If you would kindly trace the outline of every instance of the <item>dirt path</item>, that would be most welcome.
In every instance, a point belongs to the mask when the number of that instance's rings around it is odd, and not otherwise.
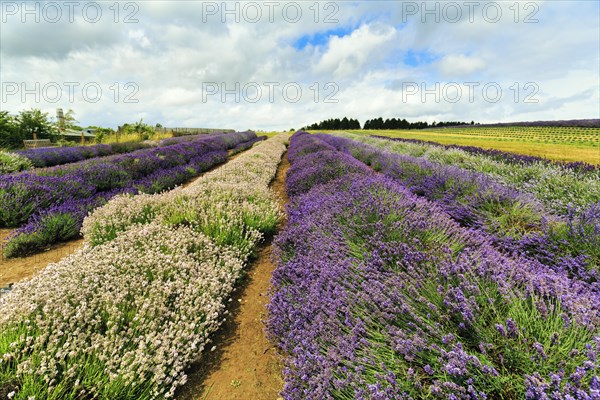
[[[75,240],[57,244],[51,246],[44,252],[27,257],[7,259],[4,258],[4,246],[6,238],[13,232],[13,229],[0,229],[0,289],[9,285],[30,277],[51,263],[54,263],[71,254],[83,246],[83,239]]]
[[[32,277],[35,273],[46,267],[49,263],[54,263],[59,261],[83,247],[84,242],[83,238],[78,239],[49,246],[49,248],[43,252],[28,257],[5,259],[3,249],[6,239],[14,229],[0,229],[0,289],[24,279]],[[244,153],[244,151],[232,156],[229,156],[226,162],[215,166],[180,186],[185,187],[190,185],[205,174],[224,165]]]
[[[228,308],[229,317],[214,337],[215,350],[205,352],[197,363],[193,364],[188,376],[188,382],[175,397],[179,400],[235,400],[239,399],[258,400],[276,400],[283,387],[282,367],[275,349],[265,336],[263,319],[265,318],[271,276],[275,267],[271,260],[271,239],[259,248],[258,258],[250,266],[247,277],[234,296],[234,300]],[[282,199],[282,207],[288,200],[285,190],[285,178],[289,165],[286,152],[271,187]]]
[[[27,278],[29,278],[49,264],[57,262],[81,248],[84,242],[83,239],[80,239],[54,245],[50,247],[42,253],[36,254],[31,256],[20,258],[5,259],[3,255],[3,251],[0,252],[0,288]]]

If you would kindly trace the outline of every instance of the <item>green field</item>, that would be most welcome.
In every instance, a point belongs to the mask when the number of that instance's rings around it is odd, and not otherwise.
[[[418,139],[437,142],[443,144],[452,144],[474,146],[543,157],[554,160],[563,161],[582,161],[593,164],[600,164],[600,128],[545,127],[474,127],[470,128],[458,127],[456,128],[447,128],[420,130],[355,130],[350,132],[368,135],[380,135],[398,138]]]

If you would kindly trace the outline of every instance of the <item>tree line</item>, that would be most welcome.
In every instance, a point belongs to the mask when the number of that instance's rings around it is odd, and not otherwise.
[[[58,134],[58,130],[56,124],[51,121],[47,114],[38,109],[20,111],[18,115],[12,115],[5,111],[0,111],[0,148],[21,148],[24,140],[32,139],[35,132],[37,139],[48,139],[55,140]]]
[[[17,149],[23,147],[23,140],[29,140],[34,138],[34,132],[37,139],[50,139],[53,143],[66,144],[62,135],[66,131],[80,131],[84,128],[76,124],[79,122],[74,118],[74,111],[70,109],[65,113],[62,121],[55,121],[47,114],[38,109],[33,108],[29,110],[22,110],[17,115],[12,115],[7,111],[0,111],[0,149]],[[127,135],[136,136],[139,141],[148,140],[155,132],[155,128],[145,123],[141,119],[133,123],[126,123],[119,128],[119,135]],[[105,137],[115,133],[113,129],[96,126],[89,126],[86,128],[95,131],[95,143],[101,143]],[[157,123],[157,127],[162,126]]]
[[[359,121],[355,119],[349,119],[345,117],[341,120],[338,118],[325,120],[302,128],[302,130],[347,130],[362,129]]]
[[[360,122],[355,119],[349,119],[346,117],[340,120],[339,118],[329,119],[303,127],[302,130],[358,130],[362,129],[377,130],[384,129],[388,130],[395,129],[421,129],[442,127],[464,125],[475,125],[474,120],[469,123],[465,122],[457,121],[434,122],[430,124],[425,121],[409,122],[405,119],[394,118],[388,119],[378,118],[367,120],[362,128]]]

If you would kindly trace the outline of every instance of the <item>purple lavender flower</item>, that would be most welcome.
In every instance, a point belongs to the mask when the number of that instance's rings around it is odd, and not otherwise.
[[[533,329],[519,330],[513,309],[546,310],[546,314],[534,316],[543,320],[565,312],[572,320],[573,328],[594,333],[600,325],[600,296],[594,285],[572,278],[566,273],[520,255],[500,253],[488,235],[478,229],[466,229],[451,218],[441,203],[420,197],[398,180],[384,176],[362,165],[345,150],[337,151],[319,135],[296,133],[290,142],[291,165],[287,185],[291,198],[288,208],[288,225],[274,240],[274,255],[277,265],[272,280],[274,290],[269,307],[268,333],[287,356],[283,397],[288,398],[420,398],[430,396],[441,398],[520,398],[544,394],[551,388],[536,368],[536,363],[515,363],[515,350],[523,349],[522,339],[531,343],[549,339],[536,337]],[[504,336],[499,339],[489,315],[497,315],[506,325],[500,324]],[[545,372],[558,373],[561,366],[548,356]],[[573,388],[560,387],[561,393],[578,395],[584,389]],[[533,346],[525,350],[526,355],[539,354]],[[377,164],[377,158],[365,153],[371,164]],[[379,167],[384,171],[390,166],[382,162]],[[587,378],[590,372],[582,360]],[[511,385],[502,385],[507,379],[511,379]]]
[[[10,257],[36,252],[57,241],[67,240],[78,236],[83,219],[88,212],[104,203],[115,195],[124,192],[135,193],[139,192],[156,193],[173,188],[201,172],[226,160],[228,147],[255,139],[255,133],[245,132],[185,141],[179,144],[137,151],[120,155],[47,169],[42,175],[27,173],[4,176],[0,181],[0,226],[23,226],[15,232],[7,246],[6,255]]]

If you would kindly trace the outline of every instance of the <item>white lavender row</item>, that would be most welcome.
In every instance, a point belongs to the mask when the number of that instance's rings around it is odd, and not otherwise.
[[[100,226],[95,223],[106,216],[116,223],[121,216],[127,220],[113,235],[100,236],[69,258],[48,267],[29,281],[15,285],[12,291],[0,297],[0,308],[8,311],[0,317],[0,387],[14,386],[14,399],[71,399],[92,398],[115,399],[155,399],[172,397],[178,387],[186,382],[185,368],[199,356],[222,321],[225,302],[231,294],[253,249],[265,232],[274,230],[281,214],[275,198],[268,188],[285,148],[286,134],[266,141],[187,188],[160,195],[118,196],[87,218],[85,224],[91,235]],[[244,239],[230,244],[218,244],[226,237]],[[151,206],[159,203],[165,210],[156,210]],[[271,213],[263,218],[260,214],[266,210]]]

